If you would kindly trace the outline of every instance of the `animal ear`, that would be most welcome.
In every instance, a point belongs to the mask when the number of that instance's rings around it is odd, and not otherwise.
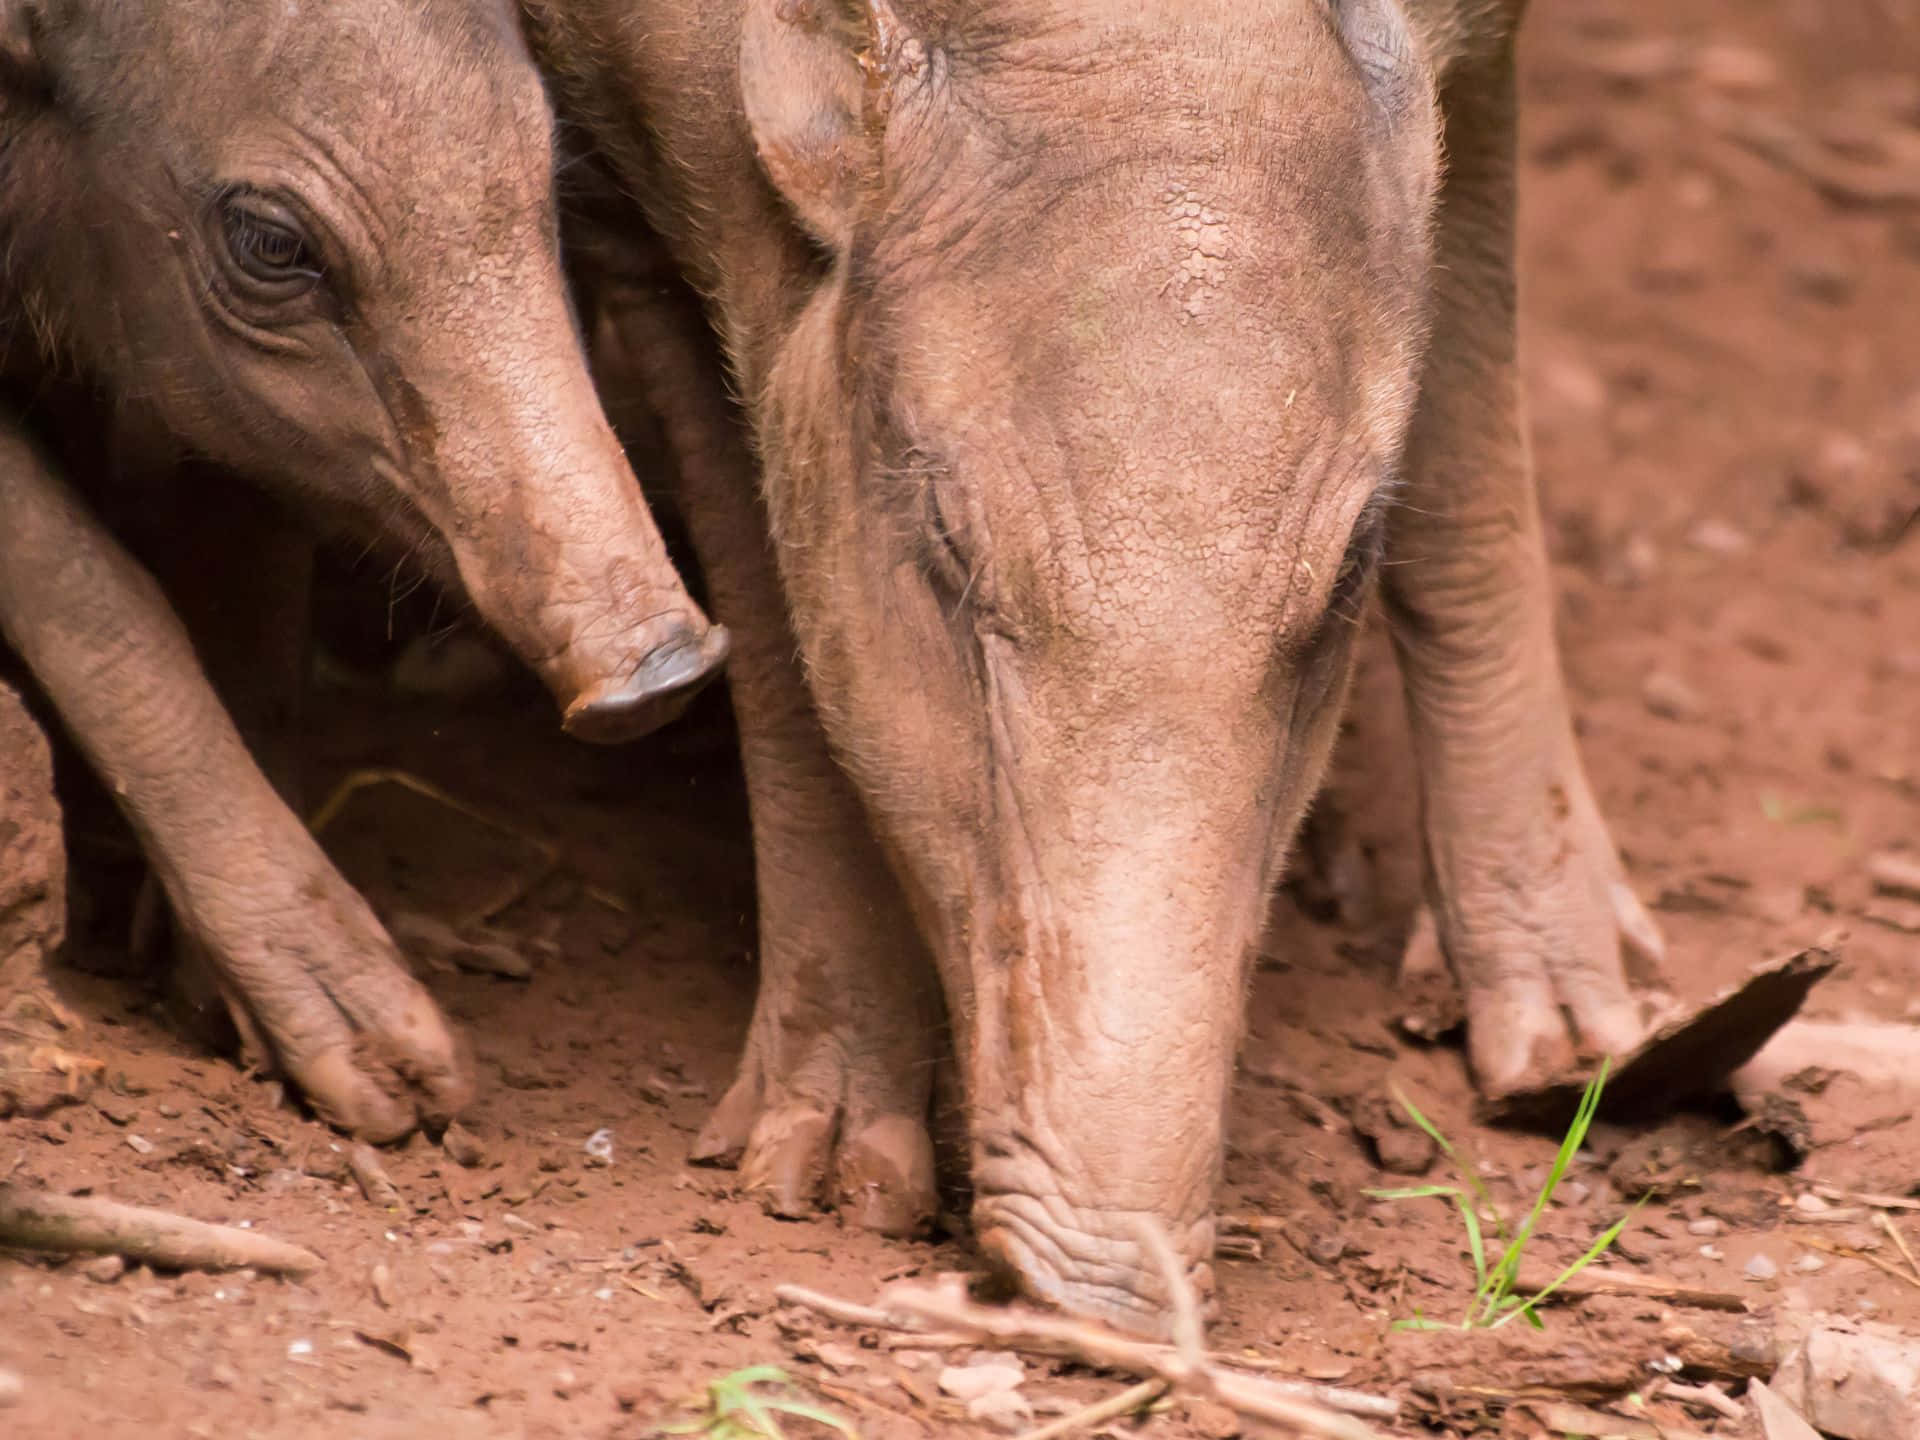
[[[46,91],[46,79],[41,49],[42,11],[40,0],[0,0],[0,102],[22,96],[39,96]]]
[[[889,0],[747,0],[738,65],[745,113],[762,167],[805,226],[821,243],[836,251],[848,243],[861,192],[869,182],[879,132],[884,128],[894,70],[906,38]]]

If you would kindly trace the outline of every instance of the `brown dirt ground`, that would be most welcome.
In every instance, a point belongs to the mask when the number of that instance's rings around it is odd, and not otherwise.
[[[965,1430],[922,1369],[867,1348],[839,1375],[776,1324],[771,1287],[792,1280],[865,1300],[884,1277],[967,1268],[963,1242],[896,1244],[819,1221],[778,1223],[684,1158],[689,1138],[726,1081],[751,998],[751,886],[741,793],[720,733],[689,726],[619,753],[569,745],[537,702],[466,711],[334,693],[316,718],[315,793],[356,766],[397,764],[564,846],[570,869],[504,915],[507,927],[559,943],[528,984],[450,972],[427,978],[478,1050],[485,1164],[466,1170],[420,1139],[386,1157],[407,1208],[382,1214],[352,1187],[335,1136],[166,1025],[148,995],[125,981],[69,973],[63,981],[119,1091],[100,1103],[0,1125],[0,1172],[254,1226],[322,1252],[327,1267],[309,1282],[136,1272],[102,1285],[73,1265],[0,1257],[0,1363],[26,1382],[0,1430],[21,1436],[642,1435],[677,1395],[746,1363],[784,1363],[872,1433],[905,1436]],[[1622,0],[1539,5],[1526,46],[1526,371],[1560,592],[1567,667],[1592,772],[1638,885],[1668,930],[1673,987],[1695,997],[1837,922],[1852,931],[1843,971],[1814,993],[1810,1013],[1896,1019],[1920,1014],[1920,937],[1868,921],[1867,854],[1920,841],[1920,525],[1900,531],[1920,492],[1920,208],[1846,207],[1726,135],[1728,109],[1842,137],[1863,164],[1878,141],[1920,148],[1920,46],[1900,4]],[[1361,1194],[1386,1178],[1351,1134],[1319,1128],[1311,1095],[1348,1110],[1395,1079],[1477,1159],[1497,1197],[1516,1204],[1537,1183],[1553,1141],[1475,1128],[1460,1054],[1395,1038],[1391,960],[1415,891],[1408,777],[1392,677],[1378,641],[1369,649],[1335,789],[1375,864],[1377,921],[1315,924],[1284,898],[1255,988],[1222,1205],[1283,1220],[1256,1260],[1224,1261],[1218,1343],[1353,1386],[1384,1388],[1423,1342],[1384,1333],[1390,1316],[1455,1312],[1466,1272],[1459,1229],[1438,1202],[1384,1205]],[[1920,1292],[1853,1260],[1802,1269],[1805,1236],[1870,1241],[1861,1227],[1783,1224],[1809,1174],[1905,1192],[1920,1181],[1920,1139],[1903,1109],[1882,1103],[1827,1138],[1799,1176],[1772,1173],[1719,1115],[1686,1115],[1639,1133],[1603,1127],[1547,1224],[1548,1248],[1569,1255],[1624,1208],[1607,1175],[1669,1170],[1671,1189],[1641,1214],[1618,1262],[1744,1293],[1759,1307],[1827,1308],[1920,1325]],[[328,834],[329,847],[376,902],[451,916],[524,868],[518,845],[399,791],[363,793]],[[1543,1344],[1643,1365],[1658,1356],[1656,1306],[1617,1302],[1553,1311]],[[1112,1382],[1035,1366],[1024,1389],[1042,1406],[1098,1397]],[[1222,1433],[1217,1416],[1174,1409],[1136,1428],[1146,1436]],[[615,1136],[613,1165],[588,1167],[582,1142],[603,1126]],[[1646,682],[1683,690],[1678,719],[1653,712]],[[1774,1280],[1744,1277],[1756,1254],[1778,1265]],[[1723,1232],[1707,1241],[1686,1226],[1711,1216]],[[1696,1430],[1751,1433],[1695,1416]]]

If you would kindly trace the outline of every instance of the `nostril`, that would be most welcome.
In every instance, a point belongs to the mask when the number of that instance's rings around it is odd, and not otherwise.
[[[680,625],[665,641],[653,648],[627,676],[601,683],[582,694],[567,709],[563,724],[568,734],[593,743],[618,743],[639,738],[679,717],[696,694],[721,671],[730,650],[730,638],[724,626],[713,625],[701,633]]]

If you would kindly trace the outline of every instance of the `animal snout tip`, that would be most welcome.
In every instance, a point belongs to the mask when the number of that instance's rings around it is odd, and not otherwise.
[[[730,651],[730,637],[725,627],[716,624],[699,631],[684,623],[649,651],[629,673],[592,685],[567,706],[562,724],[568,735],[596,744],[614,744],[641,738],[678,718],[702,689],[721,672]]]

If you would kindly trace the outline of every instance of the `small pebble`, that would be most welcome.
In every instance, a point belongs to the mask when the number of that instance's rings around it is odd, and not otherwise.
[[[1764,1254],[1756,1254],[1745,1265],[1743,1272],[1748,1279],[1762,1282],[1774,1279],[1779,1273],[1777,1264]]]
[[[167,1102],[162,1102],[156,1106],[157,1113],[163,1118],[172,1119],[180,1118],[182,1112],[178,1106]]]
[[[555,1373],[552,1386],[553,1392],[558,1398],[565,1399],[570,1397],[578,1385],[578,1378],[571,1369],[563,1368]]]
[[[1024,1367],[1018,1363],[976,1363],[965,1365],[948,1365],[940,1372],[937,1383],[941,1391],[963,1402],[971,1402],[985,1395],[1017,1388],[1024,1380]]]
[[[1806,1192],[1797,1196],[1794,1202],[1796,1210],[1804,1214],[1825,1214],[1832,1208],[1826,1200],[1814,1193]]]
[[[0,1408],[6,1408],[17,1404],[23,1398],[25,1391],[24,1381],[18,1374],[8,1369],[0,1368]]]
[[[153,1143],[136,1133],[129,1132],[124,1138],[126,1145],[142,1156],[152,1154],[155,1148]]]
[[[1334,1265],[1345,1255],[1347,1248],[1345,1236],[1337,1232],[1320,1232],[1308,1238],[1307,1256],[1320,1265]]]
[[[1720,1221],[1712,1217],[1702,1217],[1690,1221],[1687,1226],[1688,1233],[1696,1237],[1713,1238],[1721,1234],[1723,1228]]]
[[[138,1108],[112,1095],[96,1100],[96,1107],[100,1113],[114,1125],[124,1127],[134,1122],[139,1116]]]
[[[1705,701],[1691,685],[1669,672],[1655,671],[1646,676],[1642,689],[1642,697],[1647,710],[1658,717],[1678,721],[1697,719],[1706,712]]]
[[[504,1228],[522,1233],[531,1234],[538,1233],[538,1227],[515,1213],[508,1211],[501,1214],[501,1222]]]
[[[602,1127],[588,1137],[583,1146],[590,1165],[611,1166],[614,1160],[614,1136],[611,1129]]]
[[[1700,1246],[1698,1252],[1703,1258],[1714,1261],[1724,1260],[1724,1252],[1715,1245],[1709,1243]]]
[[[1808,1253],[1795,1262],[1794,1269],[1803,1273],[1813,1273],[1823,1270],[1826,1266],[1826,1261],[1816,1254]]]
[[[1687,542],[1692,548],[1722,556],[1732,556],[1742,554],[1750,548],[1752,542],[1746,532],[1728,522],[1715,518],[1704,519],[1687,534]]]
[[[124,1258],[116,1253],[100,1256],[88,1262],[83,1268],[83,1273],[87,1279],[100,1284],[112,1284],[119,1280],[126,1270],[126,1264]]]
[[[1034,1415],[1031,1403],[1019,1389],[1004,1389],[989,1392],[967,1402],[967,1413],[970,1418],[1009,1433],[1019,1433],[1029,1429]]]
[[[314,1347],[312,1341],[307,1339],[296,1339],[287,1345],[287,1354],[289,1358],[301,1358],[313,1355]]]

